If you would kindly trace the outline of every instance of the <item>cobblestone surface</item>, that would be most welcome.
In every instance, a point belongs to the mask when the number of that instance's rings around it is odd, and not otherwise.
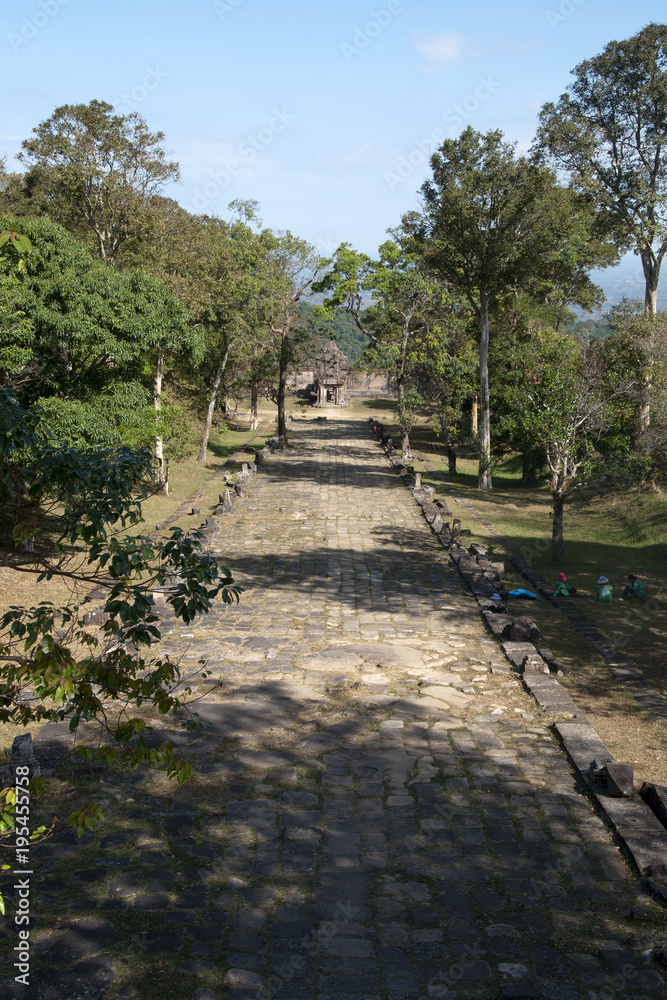
[[[239,607],[222,607],[188,630],[166,620],[164,648],[191,667],[204,736],[159,730],[155,742],[170,736],[198,766],[198,776],[180,789],[153,775],[107,772],[95,783],[84,771],[69,782],[79,798],[89,790],[105,802],[105,829],[78,842],[72,833],[60,835],[34,853],[33,912],[36,916],[31,986],[0,983],[0,996],[25,1000],[408,1000],[487,1000],[534,997],[549,1000],[611,1000],[667,997],[663,975],[643,954],[665,933],[662,912],[647,899],[582,794],[545,718],[517,683],[410,495],[387,466],[361,423],[342,419],[296,424],[293,449],[272,459],[225,522],[223,557],[246,589]],[[217,687],[200,675],[202,656],[223,684]],[[17,938],[7,929],[2,942],[7,956]]]

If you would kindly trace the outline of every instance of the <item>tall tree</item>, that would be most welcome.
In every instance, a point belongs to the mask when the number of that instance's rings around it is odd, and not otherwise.
[[[609,379],[599,342],[584,348],[569,337],[557,335],[552,331],[545,331],[535,335],[524,357],[523,376],[516,390],[522,405],[522,419],[526,433],[532,437],[534,443],[544,448],[549,472],[549,483],[553,506],[551,560],[555,565],[562,561],[564,549],[564,533],[563,522],[564,506],[585,464],[594,454],[598,440],[608,420],[611,400],[629,391],[630,382],[623,378]]]
[[[143,418],[148,435],[154,422],[148,417],[153,399],[154,355],[165,349],[196,354],[199,336],[189,325],[187,313],[164,284],[138,270],[112,270],[95,259],[62,228],[46,219],[1,218],[0,229],[17,229],[33,243],[19,280],[1,286],[8,295],[0,301],[0,381],[17,392],[22,403],[45,415],[52,435],[82,448],[122,442],[122,425],[137,425]]]
[[[268,336],[264,312],[264,300],[269,293],[267,287],[268,259],[276,244],[276,238],[270,230],[257,231],[256,224],[261,222],[256,217],[251,203],[233,202],[229,207],[238,210],[230,222],[211,219],[204,220],[210,242],[207,267],[208,299],[202,318],[206,339],[204,362],[199,373],[208,396],[204,431],[199,456],[199,462],[205,462],[207,446],[215,408],[221,391],[234,381],[238,384],[241,373],[249,370]]]
[[[576,184],[594,198],[599,208],[601,220],[615,236],[620,246],[634,251],[641,259],[645,282],[644,308],[648,317],[655,316],[660,269],[667,247],[667,25],[652,23],[627,40],[610,42],[601,54],[578,65],[573,71],[575,80],[556,104],[548,103],[542,108],[536,146],[557,164],[569,171]],[[647,371],[637,416],[639,434],[650,425],[651,395],[651,375]]]
[[[592,219],[585,203],[576,199],[573,192],[558,185],[554,172],[514,154],[514,145],[504,142],[499,129],[482,135],[467,127],[458,139],[446,140],[431,159],[433,178],[423,184],[424,214],[406,216],[405,225],[415,233],[421,244],[424,261],[438,276],[467,298],[479,323],[480,441],[479,489],[492,488],[489,379],[488,374],[490,307],[496,298],[510,290],[537,290],[567,281],[576,296],[591,293],[586,270],[611,252],[588,240]]]
[[[275,398],[278,409],[277,439],[279,449],[285,449],[288,445],[286,409],[287,381],[289,370],[299,357],[309,339],[308,325],[299,309],[299,302],[310,295],[320,274],[321,262],[319,251],[304,240],[286,231],[274,234],[274,244],[267,256],[267,277],[263,301],[264,321],[269,334],[270,352],[277,361],[277,382]]]
[[[610,42],[600,55],[581,63],[572,72],[576,79],[556,103],[546,103],[541,111],[536,148],[549,154],[558,165],[569,171],[578,185],[594,197],[602,216],[618,237],[641,258],[645,279],[645,311],[650,315],[655,314],[660,267],[667,248],[667,25],[652,23],[627,40]]]
[[[80,236],[92,235],[95,251],[104,263],[117,264],[122,253],[146,233],[146,202],[168,183],[179,179],[178,164],[168,160],[163,147],[164,136],[162,132],[151,133],[143,119],[135,112],[124,115],[114,114],[112,105],[94,100],[88,104],[66,105],[56,108],[53,114],[33,130],[33,137],[23,141],[23,152],[18,156],[29,168],[25,183],[52,218]]]
[[[349,244],[342,244],[331,261],[323,261],[323,267],[330,268],[314,287],[315,292],[331,292],[324,304],[324,310],[343,308],[351,314],[359,330],[368,337],[373,347],[361,359],[371,366],[388,371],[397,388],[397,413],[401,431],[401,443],[403,462],[411,461],[410,432],[414,416],[414,407],[422,397],[411,380],[408,360],[411,348],[419,336],[426,338],[432,330],[433,324],[450,300],[446,289],[425,277],[419,266],[419,257],[405,233],[393,233],[395,238],[381,244],[376,260],[352,249]]]

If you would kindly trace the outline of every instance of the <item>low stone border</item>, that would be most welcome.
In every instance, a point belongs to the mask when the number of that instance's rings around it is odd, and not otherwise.
[[[493,536],[503,545],[509,560],[542,596],[566,615],[575,629],[590,643],[602,657],[608,670],[621,684],[630,697],[663,728],[667,729],[667,700],[648,684],[642,673],[624,658],[600,629],[584,615],[575,602],[562,598],[552,597],[553,587],[527,558],[512,551],[505,536],[473,508],[469,502],[461,496],[453,485],[443,481],[444,490]],[[428,466],[424,459],[419,458]]]
[[[187,513],[188,508],[192,508],[195,501],[204,495],[204,491],[208,489],[222,476],[226,475],[224,470],[230,467],[246,449],[261,434],[258,431],[246,444],[242,449],[240,449],[228,458],[214,475],[204,482],[200,488],[196,492],[191,495],[177,508],[175,512],[158,525],[156,525],[156,531],[151,533],[151,538],[176,522]]]
[[[593,761],[598,766],[617,763],[586,717],[549,669],[549,663],[541,654],[549,651],[530,642],[504,641],[501,635],[515,619],[511,615],[482,611],[482,615],[501,645],[505,656],[518,672],[523,670],[522,677],[525,686],[544,711],[569,717],[553,724],[566,752],[599,810],[626,848],[640,874],[648,880],[648,889],[660,900],[667,902],[667,889],[649,877],[654,873],[662,878],[667,864],[667,830],[641,797],[620,798],[612,796],[595,781],[591,767]],[[423,513],[475,598],[482,607],[490,604],[490,588],[494,582],[500,582],[501,564],[493,564],[482,558],[486,551],[482,545],[471,545],[469,550],[460,544],[460,528],[432,517],[433,509],[447,510],[441,504],[430,503],[435,490],[421,487],[421,476],[415,475],[396,458],[393,446],[382,425],[371,419],[370,426],[379,439],[390,461],[410,488]],[[502,538],[484,519],[472,511],[497,537]]]

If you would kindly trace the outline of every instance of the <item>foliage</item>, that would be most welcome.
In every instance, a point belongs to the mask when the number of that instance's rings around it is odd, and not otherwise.
[[[513,144],[505,143],[499,130],[482,135],[467,127],[458,139],[446,140],[432,158],[433,177],[421,187],[425,203],[424,214],[408,213],[403,224],[415,234],[426,267],[466,298],[479,322],[480,422],[480,488],[491,488],[490,406],[488,376],[489,310],[496,298],[519,291],[564,306],[569,300],[590,305],[599,294],[586,275],[589,268],[609,255],[609,251],[591,239],[590,209],[586,202],[558,184],[554,173],[523,157],[516,157]]]
[[[628,40],[610,42],[600,55],[579,64],[573,72],[575,80],[556,104],[548,103],[542,108],[536,145],[538,149],[549,154],[555,163],[569,171],[580,189],[593,198],[603,224],[622,248],[632,248],[641,258],[646,281],[645,309],[651,314],[655,312],[660,265],[667,249],[667,163],[664,146],[667,129],[667,25],[652,23]]]
[[[161,344],[196,358],[200,336],[189,324],[187,313],[165,285],[139,270],[118,271],[98,263],[63,228],[46,220],[7,218],[0,220],[1,228],[20,228],[33,245],[20,274],[12,273],[0,283],[0,382],[15,389],[24,405],[37,408],[47,418],[52,435],[81,447],[122,443],[121,427],[151,420],[153,355]]]
[[[83,746],[84,755],[130,767],[139,763],[166,767],[170,777],[186,778],[190,765],[175,759],[170,744],[152,750],[144,739],[149,726],[132,712],[145,706],[176,717],[186,711],[187,694],[175,693],[182,680],[179,666],[167,657],[151,658],[151,650],[161,640],[160,617],[156,614],[154,592],[161,587],[172,614],[187,623],[209,610],[217,597],[230,604],[240,597],[230,572],[202,551],[201,535],[173,529],[166,540],[128,534],[124,530],[141,522],[141,503],[151,490],[152,462],[149,450],[101,449],[91,453],[53,442],[38,415],[20,406],[15,396],[5,390],[0,393],[0,487],[5,508],[13,511],[15,541],[31,540],[34,560],[21,568],[38,574],[39,581],[63,576],[79,589],[97,587],[104,596],[100,631],[88,626],[76,598],[59,607],[45,600],[36,607],[11,606],[0,619],[0,721],[20,725],[52,719],[57,711],[74,731],[80,722],[96,723],[105,742],[94,751]],[[79,829],[94,817],[90,811],[72,818]],[[37,701],[27,701],[22,697],[26,690],[35,691]]]
[[[52,115],[33,130],[33,137],[24,141],[20,159],[30,167],[24,184],[37,190],[39,200],[49,216],[80,236],[92,235],[93,248],[103,262],[115,264],[124,250],[141,240],[146,232],[146,204],[150,197],[157,195],[165,184],[177,180],[179,176],[178,164],[167,160],[162,145],[165,136],[161,132],[151,133],[142,118],[135,112],[124,115],[113,114],[113,106],[93,99],[89,104],[67,105],[56,108]]]
[[[602,357],[601,345],[595,344],[585,350],[572,339],[544,331],[534,337],[525,358],[525,374],[519,388],[523,410],[523,423],[526,434],[543,447],[550,474],[549,483],[554,505],[553,512],[552,561],[558,563],[563,556],[563,506],[586,463],[593,457],[599,437],[607,422],[610,400],[628,390],[628,382],[618,377],[610,382]]]
[[[390,376],[398,390],[397,413],[401,428],[403,459],[411,459],[409,433],[417,411],[435,391],[437,396],[446,397],[451,393],[456,376],[460,374],[449,353],[449,331],[457,325],[456,306],[447,287],[428,278],[420,267],[415,245],[408,233],[399,230],[379,247],[377,259],[356,251],[347,244],[342,244],[332,259],[322,263],[328,269],[313,290],[330,294],[322,306],[316,308],[315,313],[326,318],[343,309],[351,315],[358,328],[371,342],[357,364],[360,369],[379,371]]]
[[[349,312],[342,309],[336,309],[331,316],[315,315],[315,305],[308,302],[299,302],[300,313],[312,324],[313,335],[319,337],[324,341],[334,340],[347,357],[351,366],[355,364],[361,356],[369,343],[367,336],[360,331]]]

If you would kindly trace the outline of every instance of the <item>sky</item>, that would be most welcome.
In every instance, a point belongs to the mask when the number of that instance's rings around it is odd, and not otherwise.
[[[14,170],[21,141],[59,105],[104,100],[123,112],[138,111],[152,130],[164,132],[166,149],[181,166],[181,181],[164,191],[190,211],[226,216],[232,199],[258,200],[264,225],[303,236],[328,256],[343,241],[372,254],[404,212],[419,207],[419,187],[430,174],[428,156],[444,138],[456,137],[468,124],[480,132],[498,128],[524,152],[531,146],[540,106],[564,93],[575,65],[599,53],[610,40],[629,37],[651,21],[665,20],[664,3],[611,0],[555,0],[517,5],[496,0],[444,3],[439,0],[344,0],[323,4],[298,0],[160,0],[9,0],[0,16],[3,75],[0,154]],[[632,256],[600,279],[611,301],[623,294],[644,297],[640,260]]]

